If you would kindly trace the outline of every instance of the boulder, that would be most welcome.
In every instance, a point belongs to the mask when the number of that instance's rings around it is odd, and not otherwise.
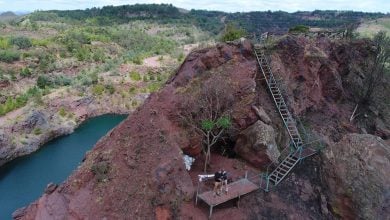
[[[249,162],[253,165],[260,168],[266,168],[266,166],[272,162],[276,162],[280,154],[275,141],[275,134],[274,129],[270,126],[259,120],[258,121],[240,133],[234,148],[235,152],[240,156]]]
[[[386,210],[390,209],[389,199],[390,201],[390,146],[385,143],[381,138],[368,134],[347,134],[337,143],[332,147],[326,148],[324,164],[325,179],[329,188],[330,204],[334,213],[342,218],[367,219],[386,219]]]
[[[260,120],[269,125],[271,122],[271,121],[270,117],[266,114],[265,110],[262,107],[258,107],[254,105],[253,104],[252,108],[255,112],[257,116],[258,116]]]
[[[58,186],[58,185],[53,183],[49,183],[46,188],[44,192],[47,194],[50,194],[55,191],[55,190]]]

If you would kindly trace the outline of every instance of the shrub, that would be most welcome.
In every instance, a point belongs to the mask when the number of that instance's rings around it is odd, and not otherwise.
[[[130,87],[129,90],[130,95],[131,94],[135,94],[136,92],[136,87]]]
[[[35,128],[33,131],[34,136],[35,135],[39,135],[42,134],[42,130],[39,128]]]
[[[221,38],[221,40],[226,42],[227,41],[232,41],[240,38],[246,35],[246,31],[238,27],[231,23],[228,23],[226,27],[224,32]]]
[[[46,53],[44,53],[39,55],[39,69],[43,71],[49,71],[52,67],[52,65],[55,61],[55,57],[53,55]]]
[[[136,56],[132,58],[131,61],[135,64],[139,65],[143,64],[143,58],[140,56]]]
[[[98,182],[102,182],[106,181],[108,177],[108,173],[110,169],[110,164],[106,161],[101,161],[92,165],[91,170],[94,175],[95,175],[96,179]]]
[[[37,79],[37,86],[40,88],[50,87],[52,84],[52,83],[49,77],[48,77],[44,75],[40,75]]]
[[[7,63],[11,63],[20,59],[20,53],[16,51],[8,50],[0,50],[0,61],[6,62]]]
[[[66,77],[67,76],[59,75],[61,76],[56,76],[54,80],[54,84],[60,86],[67,86],[71,84],[71,79]]]
[[[31,76],[31,72],[29,68],[27,67],[23,68],[22,68],[20,72],[20,76],[24,77],[28,77]]]
[[[33,46],[38,46],[47,47],[49,45],[50,41],[49,39],[32,39],[31,42]]]
[[[95,50],[92,56],[92,58],[95,62],[104,61],[105,59],[105,54],[103,49],[99,48]]]
[[[160,87],[161,87],[159,83],[151,83],[147,86],[150,93],[158,91]]]
[[[143,75],[143,81],[146,82],[148,81],[148,79],[147,75]]]
[[[95,95],[102,95],[105,89],[105,87],[103,85],[99,84],[95,85],[92,89],[92,93]]]
[[[10,39],[10,43],[13,45],[15,45],[20,49],[27,49],[31,47],[32,45],[32,43],[30,39],[26,37],[22,36],[16,36],[18,37],[13,37]]]
[[[289,33],[307,33],[309,31],[309,27],[302,25],[299,25],[295,26],[289,29]]]
[[[105,85],[106,92],[107,90],[109,92],[109,94],[113,94],[115,92],[115,88],[112,84],[109,84]]]
[[[89,51],[87,48],[81,47],[83,48],[79,48],[77,51],[75,57],[76,55],[76,57],[79,61],[83,61],[88,60],[90,56]]]
[[[10,48],[9,41],[7,38],[0,37],[0,49],[6,49]]]
[[[59,110],[59,114],[61,117],[65,117],[67,114],[67,113],[64,107],[61,107]]]
[[[130,73],[130,78],[135,81],[140,81],[141,79],[141,75],[137,72],[134,71]]]
[[[182,62],[183,61],[185,56],[184,57],[184,53],[181,52],[178,56],[177,60],[180,62]]]

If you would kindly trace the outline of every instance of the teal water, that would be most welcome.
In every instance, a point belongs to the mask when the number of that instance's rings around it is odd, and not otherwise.
[[[46,144],[38,151],[30,155],[14,160],[0,168],[0,219],[4,220],[8,219],[12,219],[11,216],[14,211],[19,208],[25,206],[39,198],[42,194],[48,183],[52,182],[58,184],[64,181],[81,162],[87,151],[91,149],[98,140],[114,127],[127,117],[123,115],[104,115],[95,118],[89,119],[78,127],[72,134],[58,138]]]

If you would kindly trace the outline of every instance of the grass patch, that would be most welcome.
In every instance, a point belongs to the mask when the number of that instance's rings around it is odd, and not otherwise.
[[[95,85],[92,89],[92,93],[95,95],[99,95],[98,96],[103,94],[103,93],[105,89],[105,87],[103,85],[99,84]]]
[[[135,81],[140,81],[142,79],[140,74],[138,72],[132,71],[133,72],[129,72],[131,73],[129,74],[131,79]]]
[[[43,133],[42,132],[41,128],[35,128],[33,131],[34,136],[35,135],[39,135]]]

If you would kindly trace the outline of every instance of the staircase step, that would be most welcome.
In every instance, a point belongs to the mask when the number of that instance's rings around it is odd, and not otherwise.
[[[297,128],[293,125],[291,125],[287,124],[287,128],[290,130],[296,129]]]
[[[281,172],[286,173],[287,173],[289,169],[284,168],[286,167],[278,166],[277,169],[279,169]]]
[[[269,178],[270,182],[271,181],[275,186],[277,181],[276,179],[277,178],[271,175]]]
[[[281,165],[280,163],[280,166],[286,169],[290,170],[291,168],[292,167],[282,163]]]
[[[294,164],[297,160],[289,157],[290,158],[288,158],[284,161],[286,161],[293,164],[291,165],[295,165]]]
[[[287,168],[290,168],[294,165],[295,161],[291,161],[287,159],[289,158],[285,158],[282,162],[281,164],[285,165]]]
[[[296,130],[289,130],[290,134],[293,138],[294,139],[300,139],[299,135]]]

